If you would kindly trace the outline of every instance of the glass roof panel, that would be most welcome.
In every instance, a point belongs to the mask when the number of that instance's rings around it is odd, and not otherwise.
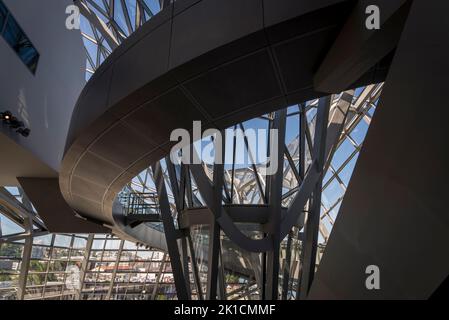
[[[8,235],[21,233],[25,231],[25,229],[20,226],[16,223],[4,215],[0,213],[0,236],[4,236]]]

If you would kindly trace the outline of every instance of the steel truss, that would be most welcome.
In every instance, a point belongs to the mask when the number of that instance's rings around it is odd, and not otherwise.
[[[263,176],[260,169],[264,164],[237,166],[234,162],[230,165],[192,164],[173,164],[167,157],[132,180],[124,190],[134,195],[157,192],[166,203],[163,207],[156,198],[150,201],[152,206],[160,207],[161,220],[164,214],[171,217],[170,232],[164,222],[165,235],[174,250],[170,255],[182,258],[172,261],[172,266],[179,278],[177,290],[191,291],[182,298],[226,299],[232,291],[239,292],[238,288],[229,284],[229,274],[236,274],[247,283],[257,283],[257,289],[251,290],[250,298],[281,299],[296,299],[305,298],[312,282],[316,267],[323,252],[349,179],[342,174],[354,163],[361,146],[358,130],[369,126],[383,84],[379,84],[326,97],[260,117],[258,121],[267,121],[267,127],[280,130],[277,145],[281,167],[275,175]],[[293,119],[297,124],[297,136],[286,145],[285,134],[291,134]],[[225,259],[231,247],[237,251],[240,258],[231,263]],[[332,201],[327,198],[336,184],[341,188],[341,195]],[[231,159],[236,159],[236,137],[232,148],[224,149],[232,153]],[[242,142],[250,154],[254,146],[249,146],[247,138],[243,137]],[[235,126],[245,130],[246,122]],[[154,168],[157,168],[158,175],[155,180]],[[190,282],[187,267],[192,275]],[[198,151],[192,146],[192,152]],[[163,176],[165,183],[160,182]]]
[[[261,298],[297,299],[305,297],[324,249],[349,180],[346,172],[355,161],[363,140],[357,131],[369,125],[382,88],[379,84],[313,101],[278,112],[262,116],[256,120],[266,122],[266,128],[284,128],[285,133],[291,132],[292,123],[297,123],[297,136],[289,141],[281,136],[277,144],[283,169],[273,176],[263,176],[260,171],[263,163],[249,166],[200,164],[196,165],[172,164],[167,157],[135,177],[122,192],[129,225],[145,224],[159,230],[164,230],[170,254],[163,258],[171,267],[179,298],[192,299],[256,299]],[[22,247],[15,297],[27,299],[44,297],[30,290],[29,274],[35,278],[35,271],[29,269],[34,259],[32,253],[35,240],[48,235],[53,238],[50,248],[58,235],[49,235],[44,224],[19,187],[14,195],[4,188],[0,188],[1,214],[21,227],[23,232],[0,235],[0,245],[21,243]],[[134,288],[130,279],[127,286],[121,284],[118,292],[112,280],[102,290],[101,298],[117,298],[121,292],[141,290],[146,298],[156,298],[159,284],[163,284],[164,268],[159,271],[155,286]],[[86,283],[91,273],[89,265],[94,237],[86,236],[87,245],[81,264],[81,283]],[[56,297],[88,298],[88,293],[81,291],[75,293],[62,291]],[[111,277],[119,276],[119,261],[115,259]],[[235,160],[237,138],[233,137],[233,147],[227,149]],[[343,191],[330,201],[336,185]],[[246,150],[251,151],[248,140],[242,137]],[[236,126],[245,129],[249,123],[243,123]],[[117,253],[126,243],[121,240]],[[282,224],[293,220],[291,227]],[[228,221],[220,219],[224,215],[228,216]],[[51,273],[48,266],[44,274]],[[228,230],[229,220],[233,225]],[[74,240],[78,235],[70,235]],[[237,239],[233,233],[237,230]]]
[[[203,164],[189,165],[171,163],[168,158],[160,161],[137,176],[125,187],[119,197],[128,225],[134,227],[142,223],[165,233],[179,298],[226,299],[231,291],[237,291],[253,282],[257,285],[245,297],[269,299],[297,299],[306,297],[316,269],[335,220],[353,168],[383,85],[371,85],[361,89],[353,90],[315,100],[274,113],[262,116],[256,121],[265,122],[266,127],[278,129],[281,133],[277,145],[281,167],[275,175],[264,176],[261,169],[267,164],[235,165],[237,138],[233,138],[231,154],[232,165]],[[88,58],[87,71],[92,74],[117,45],[171,1],[160,1],[156,9],[150,7],[151,0],[75,0],[89,25],[83,30]],[[247,136],[242,141],[250,157],[255,157]],[[230,285],[233,275],[246,281],[245,285]],[[289,142],[285,137],[290,136],[292,127],[297,128],[296,137]],[[249,123],[238,123],[234,128],[244,130]],[[233,247],[233,255],[227,251]]]
[[[74,4],[79,8],[82,16],[81,31],[84,41],[87,59],[86,66],[86,78],[90,77],[110,54],[117,47],[130,35],[161,10],[170,4],[172,0],[73,0]]]

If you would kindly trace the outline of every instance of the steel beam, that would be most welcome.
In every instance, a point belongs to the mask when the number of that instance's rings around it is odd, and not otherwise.
[[[204,299],[201,282],[199,275],[198,263],[196,259],[196,255],[194,249],[194,247],[190,233],[187,237],[188,241],[189,249],[191,260],[193,274],[195,283],[197,290],[198,301],[199,300],[203,300]]]
[[[116,260],[115,263],[115,267],[113,271],[112,276],[111,282],[106,296],[106,300],[110,300],[112,293],[116,275],[117,274],[117,270],[119,266],[120,259],[123,249],[124,244],[124,240],[121,240],[117,254]]]
[[[190,280],[189,259],[187,249],[187,240],[185,236],[183,236],[180,240],[180,247],[181,259],[184,276],[186,287],[189,295],[189,299],[191,299],[191,291]]]
[[[157,292],[157,290],[161,280],[166,262],[167,253],[164,253],[159,270],[155,285],[154,284],[153,291],[151,296],[151,300],[155,300]]]
[[[215,218],[212,222],[209,228],[209,237],[208,260],[207,297],[208,300],[213,300],[217,299],[217,288],[219,276],[219,260],[221,248],[220,239],[220,226],[216,220],[216,219],[220,218],[222,207],[222,203],[223,199],[222,195],[223,191],[224,173],[224,166],[223,151],[219,160],[216,156],[214,167],[212,193],[208,196],[212,197],[211,208]],[[220,144],[221,150],[224,150],[225,143],[225,139],[221,139]],[[222,132],[222,137],[224,137],[224,132]]]
[[[18,289],[17,298],[19,300],[23,300],[26,292],[26,286],[28,275],[29,268],[32,249],[33,239],[33,225],[31,219],[25,219],[25,227],[26,231],[29,235],[25,239],[20,270],[18,285]]]
[[[286,249],[286,255],[283,273],[282,292],[282,300],[287,300],[289,285],[291,266],[291,261],[292,239],[293,231],[291,231],[288,236],[287,244]]]
[[[279,254],[281,238],[281,212],[282,194],[283,172],[285,137],[286,115],[286,109],[283,109],[275,113],[275,117],[272,123],[272,129],[278,132],[276,144],[278,148],[277,159],[270,159],[278,162],[277,172],[269,177],[269,194],[270,220],[268,230],[272,237],[273,249],[267,252],[267,269],[266,298],[270,300],[278,300],[279,258]]]
[[[83,259],[80,272],[80,287],[75,296],[76,300],[80,300],[82,297],[82,292],[86,274],[88,266],[89,259],[92,247],[94,236],[93,234],[90,234],[87,239],[86,248],[85,250]]]
[[[105,22],[104,22],[84,3],[80,0],[74,0],[75,5],[77,5],[79,9],[81,14],[99,31],[112,50],[118,47],[119,42],[109,29]]]
[[[301,299],[307,297],[313,278],[315,271],[315,266],[318,236],[320,220],[321,198],[323,170],[325,162],[326,144],[326,137],[328,126],[330,100],[331,96],[326,96],[319,100],[315,130],[313,150],[314,164],[319,175],[318,182],[314,189],[310,208],[305,226],[305,237],[302,248],[302,261],[301,284],[299,295]]]
[[[160,162],[157,162],[152,166],[155,183],[159,199],[159,203],[164,230],[164,234],[166,239],[168,251],[170,256],[170,260],[177,293],[178,299],[183,300],[189,299],[189,293],[186,287],[182,265],[177,242],[177,232],[175,228],[173,218],[171,213],[170,206],[164,180],[162,169]]]

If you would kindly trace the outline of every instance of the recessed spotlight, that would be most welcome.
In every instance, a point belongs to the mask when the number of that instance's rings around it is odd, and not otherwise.
[[[27,137],[29,136],[31,131],[30,129],[25,127],[23,122],[14,117],[10,111],[6,111],[4,112],[0,112],[0,120],[1,120],[12,129],[15,129],[17,133],[21,134],[22,136]]]
[[[4,121],[9,121],[13,118],[11,113],[10,111],[7,111],[0,113],[0,119]]]

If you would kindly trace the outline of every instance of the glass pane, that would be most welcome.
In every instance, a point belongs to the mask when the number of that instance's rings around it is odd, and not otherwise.
[[[105,251],[103,255],[103,261],[116,261],[117,259],[117,257],[118,251]]]
[[[122,251],[121,257],[120,260],[123,261],[130,261],[135,260],[135,256],[136,252],[134,251]]]
[[[350,139],[346,138],[336,151],[332,160],[332,166],[337,170],[338,170],[348,157],[348,156],[354,152],[355,148],[349,140]]]
[[[33,246],[32,249],[31,254],[31,258],[34,259],[49,259],[50,255],[50,248],[48,247],[37,246]]]
[[[117,250],[119,249],[121,240],[107,240],[107,242],[105,248],[107,250]]]
[[[61,235],[56,235],[55,240],[54,246],[58,247],[62,247],[66,248],[70,247],[72,237],[71,236]]]
[[[339,176],[345,185],[348,186],[349,182],[350,179],[356,163],[358,158],[358,154],[356,154],[348,163],[342,170],[339,174]]]
[[[31,42],[25,34],[12,16],[10,16],[7,20],[3,36],[12,48],[18,55],[22,61],[26,64],[32,73],[35,73],[37,66],[39,55],[37,51],[34,47]]]
[[[25,229],[24,229],[10,219],[5,216],[1,214],[0,215],[0,236],[2,236],[20,233],[25,232]]]
[[[47,270],[47,268],[48,262],[44,261],[32,260],[30,262],[29,271],[40,272],[46,272]]]
[[[369,127],[367,123],[363,118],[356,127],[351,133],[351,137],[355,140],[358,145],[360,145],[362,144],[368,130],[368,126]]]
[[[18,244],[5,243],[0,245],[0,257],[2,257],[12,259],[21,259],[22,257],[23,245],[19,244]]]
[[[126,241],[125,240],[123,249],[128,250],[136,250],[137,248],[136,244],[132,242],[128,241]]]
[[[68,256],[69,250],[64,248],[54,248],[53,251],[52,258],[55,259],[67,260]]]
[[[51,262],[49,270],[52,271],[65,271],[67,267],[67,261],[54,261],[52,262]]]
[[[36,245],[50,246],[53,235],[49,234],[48,235],[40,236],[34,238],[33,240],[33,244]]]
[[[343,197],[344,193],[344,191],[339,183],[335,178],[326,188],[322,193],[322,203],[325,207],[329,208],[333,206],[339,199]]]
[[[45,274],[35,273],[37,274],[29,274],[28,277],[27,282],[27,286],[32,285],[30,286],[43,285],[45,282]]]
[[[95,239],[93,240],[92,249],[97,250],[101,249],[100,250],[104,248],[105,241],[103,240],[97,240]]]
[[[87,239],[83,238],[75,237],[74,240],[73,244],[73,248],[80,249],[84,249],[86,247],[87,243]]]

